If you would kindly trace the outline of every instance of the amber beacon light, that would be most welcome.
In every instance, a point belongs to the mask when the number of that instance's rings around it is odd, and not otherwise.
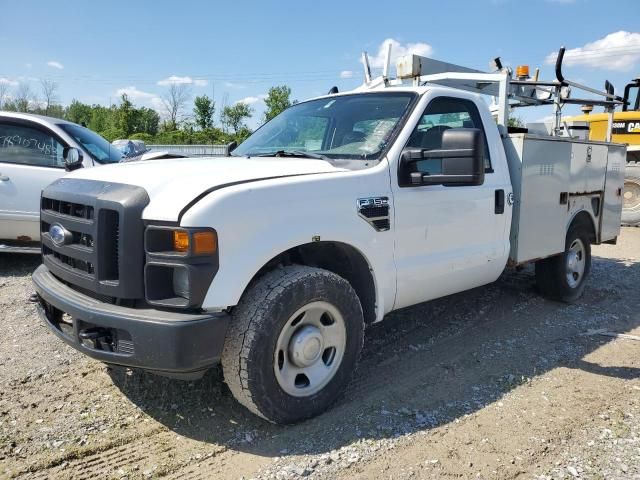
[[[519,78],[529,78],[529,66],[527,65],[518,65],[516,68],[516,77]]]

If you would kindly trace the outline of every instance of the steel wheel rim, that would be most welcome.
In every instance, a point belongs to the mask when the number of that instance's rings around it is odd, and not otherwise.
[[[346,328],[343,316],[336,307],[327,302],[318,301],[307,304],[295,312],[286,322],[278,338],[274,355],[274,372],[279,385],[287,394],[297,397],[304,397],[312,395],[324,388],[335,375],[343,359],[346,346]]]
[[[567,281],[570,287],[573,288],[577,287],[581,281],[584,274],[586,263],[586,250],[581,239],[575,239],[571,244],[566,257],[566,273]]]
[[[623,208],[628,209],[636,209],[640,208],[640,184],[633,182],[628,182],[628,181],[624,183],[623,204]]]

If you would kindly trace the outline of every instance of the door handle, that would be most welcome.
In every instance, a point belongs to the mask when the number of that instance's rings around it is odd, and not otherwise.
[[[505,201],[505,193],[503,189],[499,189],[495,190],[495,214],[502,214],[504,213]]]
[[[10,177],[0,174],[0,181],[9,181],[10,179]]]

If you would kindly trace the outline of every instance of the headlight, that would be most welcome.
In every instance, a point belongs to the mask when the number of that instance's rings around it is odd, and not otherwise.
[[[145,231],[145,248],[146,252],[145,275],[145,296],[148,304],[179,308],[196,308],[201,306],[210,284],[218,269],[218,239],[216,230],[209,228],[176,227],[160,225],[148,225]]]

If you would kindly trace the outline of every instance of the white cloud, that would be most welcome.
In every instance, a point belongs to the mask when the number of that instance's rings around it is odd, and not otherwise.
[[[27,63],[26,62],[25,67],[30,69],[31,67],[32,69],[32,65],[31,63]]]
[[[64,69],[64,65],[57,61],[56,61],[51,60],[47,62],[47,66],[58,69]]]
[[[224,86],[228,88],[235,89],[243,89],[247,87],[245,85],[227,81],[228,82],[224,82]]]
[[[192,78],[187,76],[182,77],[180,76],[172,75],[165,79],[157,81],[157,84],[161,86],[167,86],[173,84],[192,84],[193,82]]]
[[[167,78],[158,81],[157,84],[161,86],[168,86],[174,84],[178,84],[195,85],[201,87],[208,86],[208,81],[204,79],[194,79],[189,76],[180,76],[172,75]]]
[[[351,78],[353,77],[354,73],[353,71],[349,70],[344,70],[340,72],[340,78],[346,79]]]
[[[20,83],[18,81],[9,79],[9,78],[4,77],[0,77],[0,84],[3,84],[11,86],[16,86]]]
[[[146,106],[162,111],[163,105],[161,98],[155,94],[139,90],[134,86],[122,87],[116,91],[116,96],[120,97],[125,93],[131,101],[135,104]]]
[[[369,56],[369,63],[372,68],[383,68],[387,50],[387,46],[390,42],[392,46],[391,53],[391,66],[395,66],[397,58],[404,55],[415,54],[423,56],[431,56],[434,50],[432,46],[426,43],[410,43],[402,44],[398,41],[389,37],[383,41],[379,46],[377,54]]]
[[[624,31],[618,31],[607,35],[603,38],[587,44],[581,47],[566,50],[564,57],[563,64],[570,66],[583,65],[592,68],[608,70],[627,71],[632,70],[640,59],[640,33],[635,33]],[[548,64],[554,64],[558,53],[550,53],[544,61]]]
[[[248,105],[250,105],[258,103],[263,102],[266,97],[267,99],[267,94],[260,94],[256,96],[249,96],[239,100],[234,103],[244,103]]]

